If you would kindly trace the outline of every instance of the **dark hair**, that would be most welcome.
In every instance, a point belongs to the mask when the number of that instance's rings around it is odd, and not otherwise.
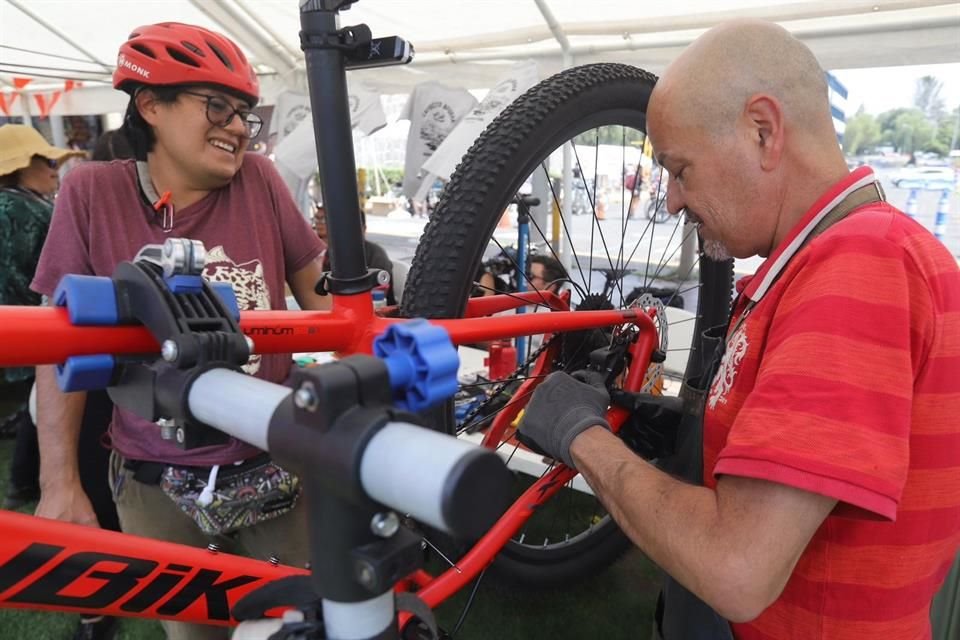
[[[131,145],[120,129],[115,129],[104,132],[98,139],[94,150],[92,154],[92,160],[97,161],[108,161],[118,159],[125,159],[134,158],[134,152]]]
[[[19,183],[19,175],[21,170],[19,169],[8,174],[0,175],[0,187],[16,187]]]
[[[528,263],[531,265],[535,263],[543,265],[544,279],[548,285],[552,285],[558,281],[569,279],[568,278],[567,272],[559,261],[553,257],[547,255],[533,254],[528,257]]]
[[[184,84],[174,86],[156,86],[140,87],[133,92],[127,106],[123,124],[120,129],[121,135],[128,141],[135,159],[145,161],[148,153],[152,151],[156,143],[156,137],[151,126],[143,118],[136,105],[136,98],[139,93],[146,90],[151,91],[159,102],[165,104],[176,102],[181,91],[187,88]]]

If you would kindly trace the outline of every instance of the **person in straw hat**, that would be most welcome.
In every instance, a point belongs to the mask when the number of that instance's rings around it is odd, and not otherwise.
[[[53,206],[52,199],[59,185],[58,166],[69,157],[84,156],[84,152],[52,147],[38,131],[27,125],[7,124],[0,127],[0,305],[38,305],[41,297],[29,289],[29,284],[34,274],[50,222]],[[34,375],[32,367],[0,369],[0,382],[10,388],[15,397],[22,397],[23,403],[3,422],[2,430],[17,437],[9,482],[3,504],[3,508],[16,508],[39,497],[38,478],[39,462],[36,429],[27,412],[27,397]]]

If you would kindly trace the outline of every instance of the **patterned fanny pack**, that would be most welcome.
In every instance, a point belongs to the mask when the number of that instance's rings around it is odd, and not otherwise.
[[[213,466],[205,476],[203,468],[170,466],[165,468],[159,480],[159,486],[183,512],[192,518],[206,535],[224,534],[280,516],[288,512],[295,506],[301,491],[300,479],[274,463],[265,454],[238,466]]]

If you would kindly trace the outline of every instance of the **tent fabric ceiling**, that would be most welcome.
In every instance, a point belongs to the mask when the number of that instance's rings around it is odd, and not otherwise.
[[[568,62],[622,61],[659,73],[690,41],[712,25],[729,17],[748,16],[778,21],[807,43],[827,69],[960,62],[960,3],[941,0],[675,0],[664,2],[609,0],[361,0],[340,15],[343,26],[366,22],[377,36],[400,35],[414,44],[417,54],[411,65],[351,72],[373,88],[384,93],[404,93],[427,79],[470,88],[490,87],[510,64],[529,57],[539,61],[542,77],[560,70],[565,64],[562,41],[567,43]],[[13,76],[36,76],[28,90],[59,88],[64,78],[84,80],[85,88],[64,96],[54,113],[94,113],[125,102],[108,84],[118,46],[132,29],[143,24],[171,20],[197,24],[226,33],[240,44],[263,75],[264,95],[268,102],[283,88],[304,89],[303,63],[299,45],[299,2],[295,0],[155,0],[131,2],[124,0],[0,0],[0,89],[10,89]]]

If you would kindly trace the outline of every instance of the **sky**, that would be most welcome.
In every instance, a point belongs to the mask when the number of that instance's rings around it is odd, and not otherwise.
[[[831,71],[848,90],[847,117],[855,113],[864,104],[866,112],[875,115],[894,108],[913,106],[915,83],[918,78],[927,75],[938,77],[943,83],[940,94],[944,99],[945,108],[949,111],[960,105],[960,63],[861,69],[836,70]]]

